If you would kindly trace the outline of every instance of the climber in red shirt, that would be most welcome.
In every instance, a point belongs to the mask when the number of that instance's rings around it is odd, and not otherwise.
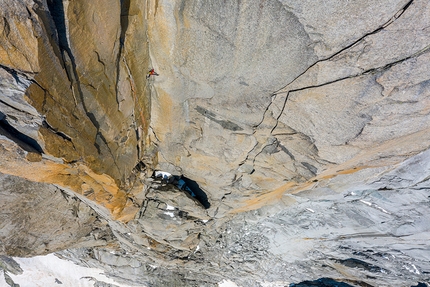
[[[159,74],[154,71],[156,70],[152,69],[148,72],[148,73],[146,77],[148,80],[150,77],[151,76],[159,76]]]

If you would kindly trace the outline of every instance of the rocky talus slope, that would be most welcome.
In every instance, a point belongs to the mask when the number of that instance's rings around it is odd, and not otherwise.
[[[87,267],[101,268],[120,285],[153,286],[215,286],[225,278],[241,286],[333,286],[334,282],[343,282],[344,286],[424,286],[430,283],[430,5],[429,0],[323,1],[120,0],[91,1],[77,0],[0,0],[0,268],[8,285],[14,286],[10,275],[23,272],[11,257],[28,257],[52,253]],[[185,181],[192,192],[150,177],[154,170],[163,170]],[[159,76],[146,75],[153,68]],[[94,286],[106,286],[97,281]]]

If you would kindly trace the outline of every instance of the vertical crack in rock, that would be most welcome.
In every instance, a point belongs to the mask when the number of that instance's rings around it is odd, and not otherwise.
[[[124,64],[127,65],[125,58],[124,52],[125,41],[127,29],[128,29],[129,21],[130,0],[121,0],[120,3],[121,8],[120,11],[120,25],[119,48],[117,57],[116,62],[116,83],[115,87],[117,96],[117,101],[119,106],[120,105],[120,101],[118,98],[118,94],[119,92],[118,87],[120,79],[121,63],[121,58],[123,58],[124,56]],[[128,70],[128,65],[127,68]],[[133,85],[132,88],[133,90]]]
[[[86,105],[82,90],[81,89],[81,85],[77,71],[75,59],[70,47],[68,40],[66,22],[64,11],[64,6],[62,0],[49,0],[47,4],[51,15],[55,25],[55,29],[57,33],[58,41],[59,46],[62,57],[60,60],[65,66],[66,73],[71,84],[73,96],[75,96],[73,87],[76,86],[78,94],[82,103],[84,109],[88,117],[93,123],[98,130],[98,124],[93,122],[93,118],[90,115],[90,113]],[[77,102],[75,97],[75,99],[75,105]]]
[[[105,146],[113,160],[115,167],[120,170],[119,166],[117,165],[116,158],[112,152],[111,148],[109,146],[108,141],[100,130],[100,124],[93,112],[91,112],[85,100],[85,97],[82,90],[75,59],[69,44],[63,1],[61,0],[50,0],[48,3],[48,8],[50,12],[56,28],[60,50],[63,57],[63,62],[65,65],[68,76],[72,86],[76,86],[80,101],[85,112],[88,118],[96,129],[97,131],[94,141],[94,145],[101,156],[102,153],[102,149],[97,138],[99,138]],[[67,67],[70,61],[70,67],[68,70]],[[75,102],[76,104],[76,97]]]
[[[138,159],[141,159],[144,153],[143,149],[143,145],[142,141],[143,137],[143,130],[138,124],[135,117],[136,117],[135,113],[133,113],[133,125],[135,130],[137,141],[137,147],[136,145],[137,151]],[[142,108],[138,100],[136,92],[136,86],[128,64],[125,55],[122,58],[125,67],[127,71],[127,74],[129,78],[130,87],[135,108],[137,105],[141,111],[143,109]],[[118,71],[117,83],[117,87],[118,85],[120,69],[120,65],[118,62],[118,68],[117,73]],[[118,98],[118,90],[117,93],[117,101],[119,109],[120,109],[120,102]],[[143,114],[140,114],[142,122],[145,123],[145,120]]]
[[[116,98],[119,111],[123,112],[123,101],[128,102],[122,94],[120,87],[122,80],[129,81],[131,97],[133,102],[132,123],[129,128],[134,130],[136,137],[137,143],[136,147],[138,160],[141,160],[145,153],[145,145],[144,140],[147,135],[149,127],[148,121],[150,113],[145,106],[150,99],[147,95],[147,86],[145,86],[146,81],[143,81],[146,68],[146,63],[142,69],[142,65],[135,65],[142,61],[142,58],[151,57],[147,54],[149,47],[144,45],[149,45],[147,31],[149,29],[145,29],[145,36],[135,30],[139,20],[139,9],[143,8],[143,14],[147,12],[145,8],[141,7],[136,3],[130,0],[120,0],[120,23],[119,48],[116,61],[116,84],[115,82]],[[127,38],[128,29],[134,31],[133,37]],[[141,23],[138,29],[146,28],[145,23]],[[139,52],[136,51],[136,45],[143,49]],[[143,45],[141,41],[146,41]]]

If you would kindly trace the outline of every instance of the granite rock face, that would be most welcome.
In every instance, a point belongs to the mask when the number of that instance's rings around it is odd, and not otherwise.
[[[89,246],[105,245],[114,241],[108,223],[86,204],[73,195],[51,185],[27,181],[22,178],[1,174],[1,209],[9,211],[1,213],[1,222],[0,249],[2,254],[21,257],[47,254],[60,249],[66,245]]]
[[[98,173],[105,173],[117,180],[119,184],[125,182],[135,165],[139,162],[142,151],[137,148],[144,139],[149,117],[148,96],[145,91],[145,71],[148,64],[146,36],[142,17],[137,6],[126,1],[121,5],[117,0],[101,5],[92,2],[48,0],[44,1],[2,1],[2,41],[0,46],[2,75],[2,82],[9,82],[9,87],[2,91],[2,107],[16,109],[7,113],[8,121],[18,117],[14,114],[27,113],[19,117],[39,115],[39,122],[29,118],[38,134],[27,134],[39,143],[45,153],[62,159],[66,162],[83,162]],[[15,98],[24,98],[33,110],[30,114],[15,103]],[[19,131],[19,127],[30,128],[18,120],[14,125]],[[126,37],[127,33],[133,33],[131,40]]]
[[[354,286],[411,286],[419,282],[430,284],[429,222],[430,186],[430,68],[430,4],[424,0],[342,1],[187,1],[183,0],[107,1],[18,0],[0,2],[0,179],[2,198],[0,253],[9,256],[31,256],[58,251],[60,256],[86,266],[100,268],[121,284],[157,286],[214,286],[225,278],[244,286],[282,286],[326,277]],[[187,180],[191,193],[181,186],[149,178],[154,170],[162,170]],[[160,75],[147,77],[147,72],[153,68]]]

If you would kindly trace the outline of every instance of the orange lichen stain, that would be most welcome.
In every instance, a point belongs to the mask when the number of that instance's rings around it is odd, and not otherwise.
[[[281,199],[283,194],[293,187],[297,186],[297,183],[293,182],[289,182],[272,191],[259,195],[254,198],[249,199],[244,202],[243,206],[232,210],[230,213],[238,213],[258,209],[269,204]]]
[[[319,179],[330,179],[335,177],[337,175],[335,174],[327,174],[329,175],[320,176]]]
[[[337,174],[352,174],[360,170],[367,168],[366,166],[362,166],[360,167],[355,167],[351,169],[343,170],[341,170],[337,171]]]
[[[127,200],[125,207],[122,209],[120,213],[116,218],[118,220],[126,223],[134,219],[135,217],[135,216],[140,209],[139,207],[135,206],[131,200]]]
[[[397,138],[389,140],[378,145],[363,151],[353,158],[343,163],[329,167],[327,170],[303,183],[290,182],[276,189],[259,195],[255,195],[250,199],[246,200],[238,204],[242,206],[229,211],[233,214],[258,209],[264,206],[272,204],[282,198],[283,193],[294,194],[314,188],[318,183],[341,175],[348,175],[369,168],[376,168],[384,166],[391,166],[397,164],[402,161],[405,157],[409,157],[427,148],[430,140],[430,128],[424,130]]]
[[[346,170],[340,170],[342,171],[331,169],[333,173],[325,172],[323,174],[310,179],[308,181],[301,183],[293,182],[289,182],[279,187],[274,190],[256,196],[252,198],[245,201],[241,207],[232,210],[229,212],[233,214],[237,213],[254,210],[274,203],[277,201],[281,200],[283,195],[287,193],[290,194],[296,194],[303,191],[312,189],[317,185],[319,180],[329,179],[341,174],[351,174],[360,170],[367,168],[365,165],[361,167],[357,167]]]
[[[83,164],[77,164],[73,165],[60,163],[45,159],[38,162],[31,162],[26,160],[22,150],[14,144],[8,141],[0,141],[0,156],[2,160],[0,163],[0,172],[26,179],[30,181],[52,184],[85,196],[101,205],[109,210],[114,219],[118,219],[122,218],[125,220],[132,218],[138,209],[129,209],[130,205],[127,201],[127,194],[119,188],[111,177],[105,174],[98,174]],[[123,214],[124,209],[128,214]]]
[[[350,168],[348,169],[338,170],[338,167],[335,171],[332,169],[326,170],[318,176],[314,178],[318,180],[325,179],[330,179],[337,176],[337,175],[341,175],[352,174],[359,171],[364,169],[371,168],[371,166],[361,166],[359,167]]]

